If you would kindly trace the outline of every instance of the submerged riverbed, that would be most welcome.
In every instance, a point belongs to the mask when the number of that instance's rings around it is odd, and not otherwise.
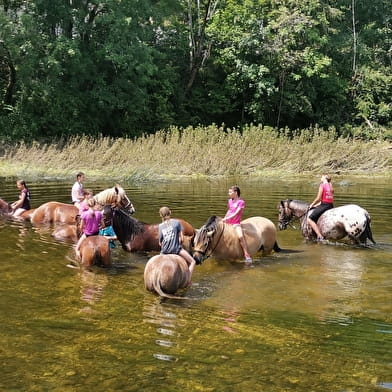
[[[353,202],[367,209],[372,218],[373,237],[378,244],[355,248],[347,243],[327,244],[306,243],[298,230],[290,229],[278,232],[278,244],[286,252],[255,258],[254,268],[245,268],[242,263],[209,259],[195,269],[193,284],[186,292],[187,300],[161,300],[143,289],[143,269],[150,255],[125,253],[119,245],[113,250],[113,268],[82,271],[68,267],[74,260],[73,244],[53,240],[49,227],[32,227],[30,223],[12,221],[4,217],[0,217],[0,300],[1,306],[0,327],[2,375],[0,379],[0,390],[9,391],[218,391],[316,391],[392,391],[392,231],[388,212],[392,202],[392,184],[386,179],[336,178],[334,182],[336,206]],[[230,185],[238,184],[247,203],[244,217],[262,215],[277,223],[277,206],[280,199],[293,198],[312,201],[317,191],[319,177],[284,180],[239,178],[220,180],[185,180],[142,184],[122,184],[136,207],[135,218],[150,223],[159,222],[158,209],[167,204],[174,214],[199,227],[213,214],[222,215],[226,212],[227,190]],[[49,200],[69,202],[71,183],[59,182],[30,182],[33,208]],[[8,201],[14,201],[18,193],[14,183],[2,180],[0,197]],[[84,186],[97,192],[114,184],[107,181],[89,183],[88,176]]]

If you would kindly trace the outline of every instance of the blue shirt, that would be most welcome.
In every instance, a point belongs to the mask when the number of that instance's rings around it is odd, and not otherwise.
[[[99,230],[99,235],[106,236],[116,236],[116,235],[112,226],[108,226],[104,228]],[[112,239],[110,239],[109,242],[109,246],[110,248],[114,248],[115,246],[114,240]]]

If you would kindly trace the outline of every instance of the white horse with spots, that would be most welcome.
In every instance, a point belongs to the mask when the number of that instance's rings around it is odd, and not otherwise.
[[[347,236],[356,244],[366,244],[367,239],[375,243],[372,236],[371,227],[371,220],[370,216],[366,210],[359,206],[354,204],[350,204],[325,211],[318,220],[317,224],[324,238],[330,240],[340,240]],[[309,204],[300,200],[282,200],[278,206],[279,212],[279,229],[282,230],[286,229],[293,219],[299,219],[301,223],[301,228],[303,236],[308,239],[316,239],[315,234],[307,223],[307,219],[309,212]]]

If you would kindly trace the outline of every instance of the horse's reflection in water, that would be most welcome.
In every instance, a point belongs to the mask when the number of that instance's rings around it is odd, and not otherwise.
[[[143,317],[144,315],[144,322],[151,324],[154,327],[157,334],[155,338],[155,344],[158,346],[157,351],[152,354],[154,358],[166,361],[177,361],[178,359],[176,353],[178,346],[176,339],[179,334],[178,330],[179,326],[179,321],[176,313],[175,312],[175,306],[166,302],[162,302],[156,297],[150,296],[146,296],[144,304]]]
[[[78,277],[80,281],[80,299],[87,304],[80,309],[80,313],[87,314],[91,314],[95,313],[93,305],[100,301],[103,294],[103,290],[108,283],[108,277],[106,273],[98,273],[89,269],[81,268],[78,273]]]

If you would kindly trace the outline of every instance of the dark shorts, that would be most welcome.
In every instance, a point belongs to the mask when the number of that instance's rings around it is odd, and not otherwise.
[[[308,217],[309,218],[313,221],[317,223],[318,220],[321,215],[326,211],[333,208],[333,204],[331,203],[321,203],[320,205],[311,210],[311,211]]]
[[[99,235],[99,232],[95,232],[97,233],[90,234],[86,234],[85,233],[86,237]]]

